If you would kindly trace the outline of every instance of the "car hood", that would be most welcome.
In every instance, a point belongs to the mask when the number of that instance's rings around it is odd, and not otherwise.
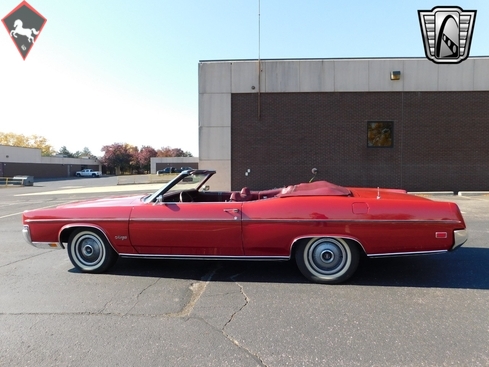
[[[133,206],[137,204],[142,203],[141,198],[145,197],[145,195],[138,195],[136,196],[125,196],[104,198],[92,200],[72,202],[58,206],[58,208],[81,208],[92,207],[90,208],[99,207],[104,207],[127,206]]]

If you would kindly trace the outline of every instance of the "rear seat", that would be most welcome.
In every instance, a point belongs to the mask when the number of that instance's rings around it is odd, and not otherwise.
[[[259,191],[258,194],[258,199],[262,199],[274,197],[275,196],[282,192],[282,190],[280,187],[279,189],[275,189]]]
[[[246,186],[239,192],[233,192],[230,197],[230,201],[239,202],[249,201],[269,198],[273,197],[281,193],[283,189],[280,188],[276,189],[267,190],[259,191],[255,191],[251,192]]]

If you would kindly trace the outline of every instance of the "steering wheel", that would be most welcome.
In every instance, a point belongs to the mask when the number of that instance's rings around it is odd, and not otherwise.
[[[181,191],[179,197],[180,202],[193,202],[193,198],[188,191]]]

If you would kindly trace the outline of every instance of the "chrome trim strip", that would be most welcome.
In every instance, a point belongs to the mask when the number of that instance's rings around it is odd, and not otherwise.
[[[433,220],[419,220],[415,219],[407,220],[375,219],[376,220],[368,219],[242,219],[242,223],[250,223],[254,222],[261,223],[316,223],[320,222],[331,223],[367,223],[418,223],[435,224],[460,224],[460,221],[454,220],[441,220],[437,221]],[[24,222],[28,223],[65,222],[73,223],[78,222],[163,222],[189,222],[193,221],[206,222],[226,222],[230,220],[234,220],[234,218],[228,219],[224,218],[143,218],[66,218],[62,219],[28,219]]]
[[[155,259],[170,259],[191,260],[228,260],[257,261],[264,260],[268,261],[273,260],[280,261],[289,260],[291,256],[228,256],[222,255],[224,256],[208,255],[210,256],[202,255],[169,255],[147,254],[126,254],[120,253],[119,256],[123,258],[132,258]]]
[[[449,250],[435,250],[431,251],[423,251],[405,252],[389,253],[369,254],[366,255],[370,258],[385,257],[395,257],[408,256],[423,255],[438,254],[445,253]]]
[[[129,218],[60,218],[58,219],[54,218],[52,219],[26,219],[25,222],[28,223],[32,223],[61,222],[82,222],[80,223],[89,222],[128,222]]]
[[[452,250],[454,250],[463,245],[468,239],[468,231],[465,229],[461,230],[454,230],[454,244],[451,249]]]
[[[374,219],[376,220],[368,219],[242,219],[242,223],[251,223],[255,222],[262,223],[316,223],[320,222],[331,223],[375,223],[414,223],[418,224],[422,223],[431,224],[460,224],[460,221],[456,220],[420,220],[414,219],[408,220]],[[208,222],[213,222],[220,221],[225,222],[229,219],[217,218],[216,219],[210,218],[130,218],[129,222],[187,222],[191,221]]]
[[[32,245],[33,246],[40,249],[63,249],[65,248],[61,243],[52,241],[54,242],[33,242]]]

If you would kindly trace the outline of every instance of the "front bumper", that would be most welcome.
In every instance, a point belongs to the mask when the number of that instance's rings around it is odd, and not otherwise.
[[[26,242],[31,245],[37,248],[44,249],[64,249],[64,247],[61,243],[57,242],[33,242],[31,238],[30,229],[28,225],[24,225],[22,230],[22,234]]]

